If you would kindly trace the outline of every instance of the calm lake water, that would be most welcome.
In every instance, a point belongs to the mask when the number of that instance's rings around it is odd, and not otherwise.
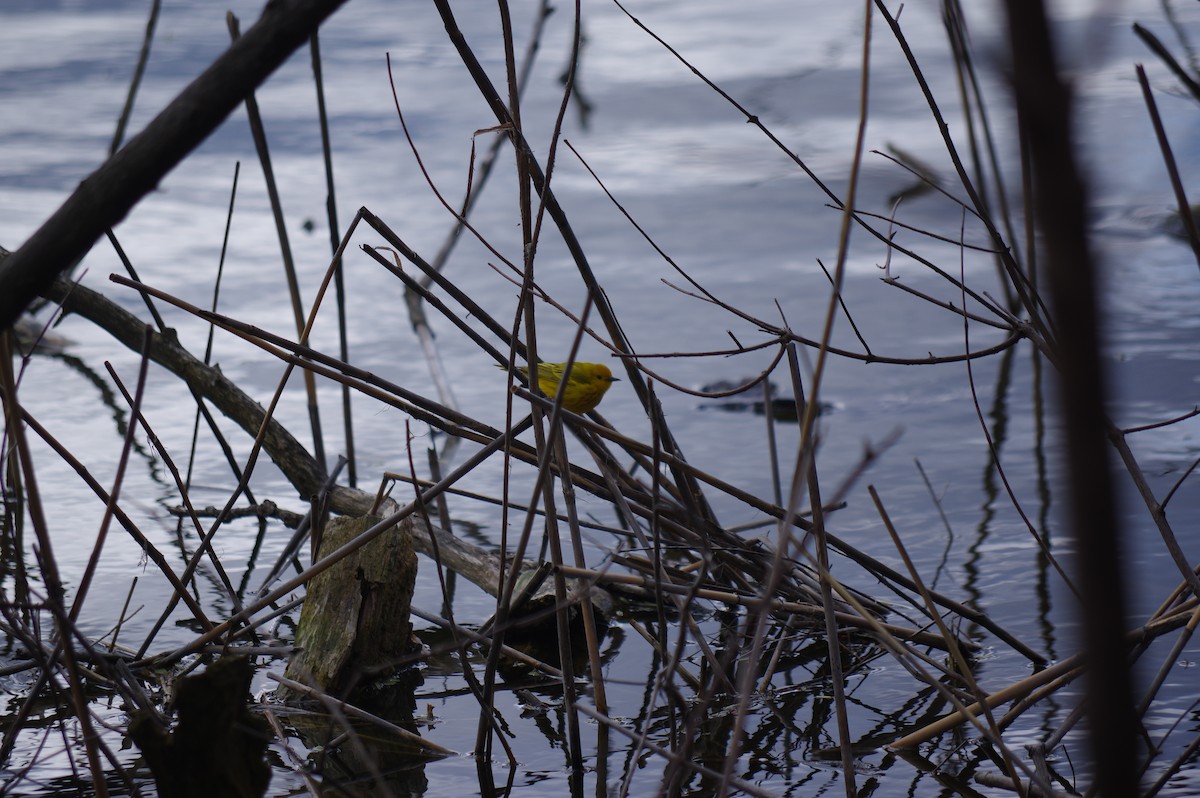
[[[789,158],[611,3],[586,4],[579,88],[591,112],[566,111],[564,135],[646,233],[686,272],[724,302],[810,338],[819,338],[830,288],[816,261],[836,263],[840,214]],[[875,485],[922,574],[942,592],[969,601],[1052,660],[1077,651],[1073,600],[1039,552],[995,474],[964,365],[892,366],[833,358],[822,391],[819,464],[826,491],[848,503],[829,523],[842,538],[901,568],[865,489]],[[1113,414],[1121,426],[1149,425],[1196,406],[1200,276],[1188,246],[1170,233],[1173,200],[1133,70],[1145,62],[1186,183],[1200,166],[1200,112],[1129,28],[1138,21],[1183,52],[1157,1],[1125,3],[1061,3],[1060,32],[1081,101],[1080,146],[1094,188],[1093,239],[1103,262]],[[482,154],[496,122],[476,92],[431,4],[354,0],[320,31],[340,225],[366,206],[428,260],[441,245],[453,221],[430,189],[398,123],[387,69],[424,168],[450,204],[462,202],[473,142]],[[0,12],[0,244],[14,251],[106,156],[140,46],[149,3],[9,0]],[[860,4],[637,0],[628,9],[760,119],[838,194],[844,196],[858,119],[863,22]],[[223,313],[294,337],[274,225],[244,111],[240,110],[114,231],[145,282],[199,305],[210,304],[236,163],[242,166],[219,298]],[[752,377],[768,366],[775,350],[700,356],[766,340],[757,326],[672,287],[684,282],[615,208],[573,153],[558,147],[555,189],[631,342],[640,353],[681,355],[645,361],[671,382],[691,388]],[[64,355],[33,358],[21,384],[24,405],[89,467],[101,484],[111,484],[123,436],[116,419],[99,410],[108,361],[128,386],[135,382],[139,359],[81,319],[69,318],[55,331],[70,340]],[[325,186],[309,54],[295,56],[258,93],[305,302],[310,302],[330,257]],[[1071,550],[1061,526],[1056,420],[1036,418],[1032,352],[1024,345],[972,367],[977,397],[1013,493],[1069,568]],[[880,280],[884,246],[858,231],[849,251],[844,299],[860,332],[878,355],[915,358],[963,351],[962,321]],[[346,263],[351,356],[356,364],[419,393],[437,395],[397,280],[352,247]],[[668,423],[694,465],[768,499],[774,494],[763,417],[659,386]],[[766,741],[745,755],[747,778],[775,794],[842,794],[840,766],[814,752],[836,744],[836,725],[816,707],[820,679],[799,699],[787,687],[813,677],[797,667],[756,710],[792,715],[794,737]],[[227,7],[249,28],[262,4],[167,0],[129,129],[135,133],[227,46]],[[881,20],[875,18],[866,149],[903,151],[954,186],[946,151],[901,51]],[[137,576],[123,641],[144,639],[170,592],[131,542],[114,533],[81,618],[86,634],[108,635]],[[64,580],[73,585],[86,564],[103,508],[70,469],[39,447],[38,475]],[[852,677],[852,736],[878,742],[922,714],[913,679],[882,657]],[[461,411],[498,427],[504,423],[505,377],[443,317],[432,316],[439,354]],[[407,433],[421,464],[431,434],[398,411],[358,398],[355,403],[359,485],[372,490],[383,471],[408,471]],[[1120,482],[1134,627],[1156,608],[1179,579],[1127,478]],[[569,52],[571,7],[563,3],[548,21],[523,110],[527,138],[545,159]],[[523,795],[560,795],[568,783],[558,732],[504,692]],[[176,488],[142,436],[123,488],[124,509],[174,557]],[[938,3],[907,2],[900,19],[955,137],[965,135]],[[456,751],[471,751],[478,709],[453,662],[433,662],[416,699],[438,718],[425,735]],[[1002,24],[988,4],[969,18],[1010,196],[1018,196],[1013,125],[1001,76]],[[514,317],[517,292],[493,253],[465,235],[445,268],[453,282],[505,324]],[[618,621],[606,645],[613,717],[635,719],[657,663],[634,631]],[[1160,498],[1192,465],[1200,426],[1193,420],[1130,439]],[[505,150],[471,221],[508,260],[521,261],[512,161]],[[172,377],[152,368],[144,411],[176,461],[187,462],[194,403]],[[256,551],[254,523],[232,523],[218,544],[234,583],[256,588],[291,534],[274,524]],[[265,403],[282,373],[277,360],[218,332],[212,354],[226,375]],[[870,749],[860,758],[860,780],[886,796],[943,794],[937,775]],[[539,244],[537,282],[573,313],[585,297],[569,254],[549,228]],[[1149,721],[1156,735],[1180,718],[1194,728],[1195,644],[1184,651]],[[46,795],[75,788],[67,758],[45,755],[32,731],[0,769],[13,773],[36,761],[28,782]],[[864,160],[857,205],[884,216],[914,178],[878,154]],[[461,4],[459,23],[498,86],[503,55],[495,7]],[[957,204],[932,192],[903,202],[898,219],[956,241],[963,220]],[[123,268],[105,241],[82,264],[83,282],[145,317],[141,299],[107,279]],[[221,505],[234,485],[214,445],[206,443],[194,468],[192,503]],[[425,766],[430,795],[480,793],[475,761],[465,754]],[[1199,559],[1200,496],[1189,477],[1168,511],[1190,561]],[[652,428],[626,382],[609,394],[602,412],[625,435],[649,442]],[[976,674],[993,690],[1028,675],[1027,660],[997,645],[986,652]],[[456,498],[451,514],[484,542],[498,541],[500,517],[493,505]],[[537,332],[545,360],[566,357],[574,323],[540,305]],[[1020,719],[1008,742],[1032,742],[1062,722],[1075,694]],[[959,303],[957,291],[913,261],[897,256],[891,267],[903,285]],[[251,483],[256,496],[304,513],[306,505],[266,462]],[[957,275],[959,247],[902,230],[896,239]],[[480,624],[491,614],[492,600],[464,583],[455,599],[459,622]],[[294,378],[278,417],[309,442],[301,384]],[[327,452],[344,452],[336,390],[322,387]],[[204,352],[207,327],[168,309],[166,319],[195,354]],[[994,263],[976,252],[962,264],[968,283],[994,293]],[[763,520],[758,512],[714,493],[719,520],[731,527]],[[921,752],[934,765],[972,759],[972,737]],[[498,496],[503,476],[498,462],[479,469],[460,487]],[[420,579],[414,604],[436,613],[443,598],[430,568]],[[1200,38],[1200,6],[1170,3],[1179,30]],[[784,423],[776,431],[786,486],[799,432]],[[270,795],[303,792],[303,782],[279,762]],[[151,651],[191,641],[195,630],[167,624]],[[214,617],[230,611],[213,574],[201,600]],[[514,5],[518,53],[528,40],[533,3]],[[20,706],[27,675],[0,680],[9,712]],[[336,353],[331,308],[316,327],[314,346]],[[899,436],[863,476],[853,479],[865,448]],[[847,563],[835,563],[836,575],[871,594],[878,587]],[[1174,795],[1195,794],[1200,781],[1193,768],[1170,785]],[[861,350],[845,317],[838,317],[834,343]],[[996,331],[972,327],[972,348],[999,342]],[[605,503],[582,496],[582,510],[611,522]],[[628,764],[620,747],[608,759],[612,784]],[[235,452],[244,459],[251,441],[226,424]],[[606,360],[602,346],[585,340],[579,359]],[[598,533],[590,554],[598,565],[610,541]],[[648,794],[658,783],[649,773],[630,794]],[[354,243],[380,245],[380,237],[361,230]],[[967,225],[967,242],[983,244],[982,230]],[[104,717],[120,727],[125,715],[114,705]],[[1072,757],[1087,759],[1080,739],[1072,738]]]

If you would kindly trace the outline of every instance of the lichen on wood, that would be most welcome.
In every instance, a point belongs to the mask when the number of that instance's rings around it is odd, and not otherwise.
[[[408,522],[394,526],[341,561],[316,576],[309,582],[296,636],[297,651],[289,663],[286,676],[339,696],[400,664],[413,649],[410,607],[418,567]],[[372,516],[332,518],[324,530],[320,553],[325,554],[353,540],[381,519]]]

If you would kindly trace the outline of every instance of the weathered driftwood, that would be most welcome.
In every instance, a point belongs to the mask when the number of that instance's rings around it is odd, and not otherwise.
[[[338,696],[403,662],[413,649],[410,608],[417,570],[409,522],[395,526],[309,581],[296,635],[297,650],[287,666],[286,676]],[[321,549],[324,554],[346,544],[378,522],[379,517],[342,517],[332,518],[324,529]]]

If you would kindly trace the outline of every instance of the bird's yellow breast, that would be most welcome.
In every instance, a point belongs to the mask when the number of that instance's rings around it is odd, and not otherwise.
[[[575,362],[569,372],[563,396],[563,407],[572,412],[582,414],[595,408],[616,379],[609,368],[603,364]],[[552,398],[557,395],[559,384],[563,375],[564,363],[541,363],[538,368],[538,383],[542,392]]]

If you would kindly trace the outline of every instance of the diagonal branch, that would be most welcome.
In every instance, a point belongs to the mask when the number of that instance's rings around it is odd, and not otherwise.
[[[346,0],[273,0],[267,4],[261,19],[167,106],[147,127],[91,174],[29,240],[0,264],[0,329],[9,327],[40,291],[79,260],[106,231],[120,222],[141,198],[155,189],[164,177],[215,130],[256,86],[265,81]]]

